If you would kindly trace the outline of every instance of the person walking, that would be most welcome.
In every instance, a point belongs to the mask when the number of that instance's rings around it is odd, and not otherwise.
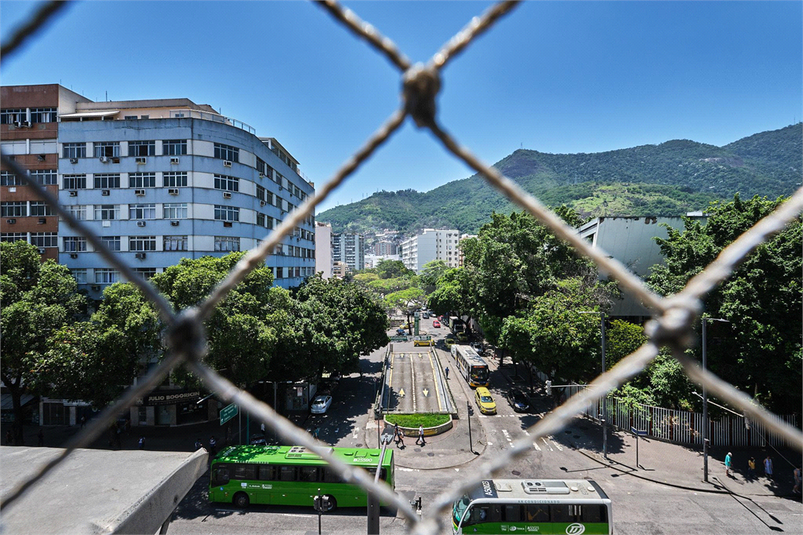
[[[202,448],[203,446],[201,441],[199,437],[198,439],[196,439],[194,446],[196,451]]]
[[[751,456],[749,460],[748,461],[748,475],[751,479],[755,477],[755,470],[756,466],[755,462],[755,458]]]
[[[145,446],[145,437],[141,435],[138,441],[138,449],[143,450],[144,450]]]
[[[425,445],[424,432],[423,427],[421,424],[419,427],[419,435],[416,441],[417,446],[418,445],[420,441],[420,445],[423,446]]]
[[[801,494],[801,467],[795,467],[793,473],[794,482],[793,493],[797,494]]]
[[[449,368],[448,365],[445,369],[445,374],[447,381],[449,377]]]
[[[773,473],[773,464],[770,455],[767,455],[767,456],[764,461],[764,469],[765,475],[768,479],[772,479]]]
[[[731,477],[731,473],[730,473],[732,466],[732,453],[728,452],[726,456],[724,461],[726,470],[726,476]]]
[[[210,445],[209,452],[213,458],[217,451],[217,442],[213,434],[210,438],[209,443],[209,447]]]

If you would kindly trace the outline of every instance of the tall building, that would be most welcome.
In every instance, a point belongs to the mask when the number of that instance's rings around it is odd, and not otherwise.
[[[208,105],[197,105],[187,98],[108,102],[93,102],[56,85],[4,87],[2,104],[3,130],[3,151],[13,150],[21,164],[43,162],[58,176],[46,175],[63,204],[74,216],[85,221],[108,247],[122,255],[126,262],[145,275],[153,275],[185,258],[196,258],[206,255],[220,256],[253,247],[314,191],[314,186],[299,174],[297,161],[274,138],[258,137],[251,126],[221,115]],[[119,280],[119,275],[96,254],[85,238],[63,224],[47,242],[49,247],[58,246],[58,260],[69,267],[79,283],[93,298],[99,298],[104,287]],[[265,262],[273,270],[276,286],[294,287],[315,272],[314,218],[310,217],[275,249]],[[2,239],[26,239],[37,244],[38,233],[22,238],[22,225],[10,231],[5,213],[36,215],[48,212],[33,201],[15,201],[4,190]],[[57,131],[43,146],[6,136],[7,131],[20,134]],[[22,110],[30,117],[30,127],[15,127]],[[56,126],[41,128],[37,120],[43,113]],[[50,100],[43,101],[40,94],[47,93]],[[49,102],[46,112],[36,113]]]
[[[436,260],[443,260],[449,268],[458,267],[460,260],[458,245],[460,238],[460,233],[456,230],[446,230],[424,229],[422,233],[401,243],[401,258],[407,268],[419,272],[429,262]]]
[[[332,238],[332,256],[333,262],[342,262],[349,270],[354,271],[365,269],[365,262],[364,258],[365,252],[365,241],[362,235],[350,233],[333,233]]]
[[[329,223],[316,222],[315,239],[315,273],[321,273],[323,279],[328,279],[333,276],[332,243],[332,229]]]
[[[59,153],[58,146],[59,116],[75,112],[76,103],[89,102],[86,98],[56,84],[28,86],[5,86],[0,89],[0,135],[3,153],[11,156],[54,196],[58,196],[58,167]],[[0,171],[0,240],[5,241],[23,240],[38,246],[43,259],[59,260],[58,241],[59,221],[48,206],[35,195],[26,184],[4,167]]]

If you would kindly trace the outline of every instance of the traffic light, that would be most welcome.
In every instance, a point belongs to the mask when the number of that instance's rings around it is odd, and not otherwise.
[[[552,393],[552,381],[550,380],[546,380],[545,383],[546,391],[547,395],[551,395]]]

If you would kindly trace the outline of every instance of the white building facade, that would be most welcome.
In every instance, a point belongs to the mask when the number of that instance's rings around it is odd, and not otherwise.
[[[359,234],[347,233],[332,233],[332,262],[341,262],[351,271],[357,271],[365,269],[365,241],[363,236]]]
[[[316,222],[315,235],[315,269],[316,273],[321,273],[323,279],[330,279],[333,275],[332,246],[332,226],[328,223]]]
[[[436,260],[443,260],[449,268],[457,268],[460,261],[458,244],[460,239],[460,232],[454,229],[446,230],[424,229],[423,232],[401,243],[401,258],[407,268],[419,272],[426,263]]]

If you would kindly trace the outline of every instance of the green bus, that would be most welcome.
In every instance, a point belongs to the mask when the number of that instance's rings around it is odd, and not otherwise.
[[[229,447],[220,452],[211,463],[209,497],[209,502],[230,503],[242,508],[251,504],[268,504],[314,506],[314,498],[320,488],[321,495],[327,497],[327,512],[337,507],[367,507],[367,492],[357,485],[344,482],[336,472],[318,455],[302,446],[243,445]],[[381,450],[361,448],[328,448],[334,456],[351,466],[360,466],[375,476]],[[395,480],[393,450],[385,450],[379,477],[393,489]]]
[[[554,480],[496,479],[483,481],[453,504],[452,515],[453,534],[507,534],[511,532],[536,533],[540,535],[571,535],[612,534],[611,503],[609,498],[594,480]]]

